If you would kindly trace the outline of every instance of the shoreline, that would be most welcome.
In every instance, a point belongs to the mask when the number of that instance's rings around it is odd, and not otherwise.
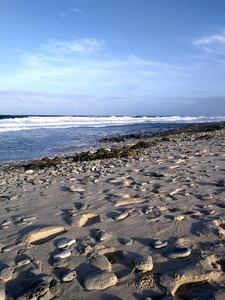
[[[1,211],[0,218],[0,294],[7,291],[6,299],[16,299],[25,300],[39,291],[41,287],[45,287],[43,294],[39,294],[38,299],[74,299],[74,295],[79,299],[113,300],[144,299],[186,299],[192,295],[193,299],[205,295],[206,299],[221,299],[225,298],[224,280],[225,252],[224,248],[225,224],[225,122],[220,123],[193,125],[180,129],[122,141],[108,141],[100,144],[104,148],[83,153],[50,157],[46,160],[46,166],[32,167],[33,160],[28,162],[20,161],[0,165],[0,194]],[[57,244],[66,237],[68,244],[61,248]],[[53,255],[66,255],[61,260]],[[51,162],[58,157],[56,164]]]
[[[108,138],[104,138],[96,142],[96,146],[94,146],[91,150],[75,152],[76,153],[71,153],[57,154],[49,156],[42,156],[30,159],[22,159],[10,161],[0,162],[0,172],[5,169],[9,168],[18,167],[25,167],[30,164],[34,161],[39,161],[44,158],[48,157],[51,161],[55,158],[66,159],[70,160],[71,158],[78,157],[80,154],[90,152],[96,151],[102,148],[102,146],[107,148],[122,147],[126,147],[128,148],[136,144],[136,141],[140,140],[142,141],[147,139],[148,140],[168,136],[172,134],[180,134],[202,132],[210,132],[215,130],[219,130],[225,127],[225,122],[216,122],[214,123],[200,123],[186,124],[178,129],[171,129],[156,133],[146,134],[135,134],[121,135]],[[142,148],[140,144],[139,148]]]

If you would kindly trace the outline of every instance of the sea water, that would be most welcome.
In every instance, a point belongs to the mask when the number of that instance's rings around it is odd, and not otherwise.
[[[210,116],[212,117],[201,116],[195,117],[183,116],[2,116],[0,118],[0,162],[11,161],[25,159],[30,159],[58,154],[74,153],[100,146],[97,142],[103,138],[107,138],[132,134],[149,134],[182,127],[186,124],[196,123],[225,121],[225,116]]]

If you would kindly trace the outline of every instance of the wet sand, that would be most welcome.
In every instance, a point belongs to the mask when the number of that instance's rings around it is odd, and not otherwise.
[[[224,124],[211,130],[206,128],[199,130],[181,130],[142,138],[123,141],[107,141],[101,144],[109,158],[113,148],[124,148],[127,152],[119,158],[92,159],[95,152],[88,153],[88,161],[82,156],[77,155],[63,156],[53,165],[39,169],[33,169],[30,165],[22,166],[22,162],[2,164],[0,174],[0,252],[0,299],[85,299],[115,299],[225,299],[225,249],[225,132]],[[59,247],[59,242],[66,244],[63,248]]]

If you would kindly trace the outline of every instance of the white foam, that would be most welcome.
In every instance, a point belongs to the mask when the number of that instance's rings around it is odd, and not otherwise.
[[[30,116],[28,117],[20,118],[16,118],[0,119],[0,132],[5,132],[37,129],[46,128],[52,129],[56,128],[85,127],[98,127],[117,126],[137,124],[152,123],[189,123],[210,122],[214,122],[225,121],[225,116],[215,116],[211,117],[201,116],[196,117],[184,116],[186,117],[178,116],[139,116],[141,117],[133,116],[106,116],[102,117],[96,116]]]

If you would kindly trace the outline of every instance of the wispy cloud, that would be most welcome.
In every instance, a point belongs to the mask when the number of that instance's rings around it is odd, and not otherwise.
[[[72,9],[74,13],[78,14],[82,15],[80,14],[84,14],[84,13],[81,9],[77,8],[74,8]]]
[[[182,95],[188,91],[192,92],[205,88],[206,81],[210,87],[211,78],[206,74],[212,74],[216,67],[221,65],[218,61],[212,66],[205,63],[199,64],[193,59],[192,63],[179,62],[173,63],[158,61],[154,61],[132,54],[126,54],[116,57],[109,51],[106,41],[93,38],[84,38],[84,39],[65,41],[53,40],[41,45],[37,51],[32,53],[22,52],[17,52],[21,59],[18,69],[12,73],[7,73],[0,75],[0,90],[16,90],[19,96],[18,90],[38,92],[38,96],[22,94],[18,101],[29,99],[37,103],[43,103],[45,96],[40,95],[41,90],[47,93],[46,98],[51,103],[52,99],[60,99],[59,94],[64,96],[65,101],[73,101],[74,104],[76,99],[82,99],[87,103],[92,101],[89,99],[98,99],[98,101],[105,101],[106,105],[113,102],[112,98],[117,99],[122,99],[129,107],[129,99],[141,99],[157,98]],[[216,85],[213,92],[217,91],[222,94],[222,89],[218,90]],[[202,76],[204,76],[204,83],[202,86]],[[83,94],[86,98],[81,98]],[[72,98],[67,95],[73,95]],[[82,103],[78,101],[80,106]]]
[[[194,41],[194,45],[204,50],[206,53],[213,54],[225,55],[225,31],[222,31],[221,33],[213,35],[201,37],[200,39]]]
[[[47,43],[48,44],[41,45],[40,52],[45,52],[58,55],[61,54],[69,54],[74,53],[87,55],[85,54],[92,54],[97,52],[104,47],[106,41],[102,40],[98,40],[93,38],[85,38],[83,39],[68,41],[60,41],[52,40]]]

